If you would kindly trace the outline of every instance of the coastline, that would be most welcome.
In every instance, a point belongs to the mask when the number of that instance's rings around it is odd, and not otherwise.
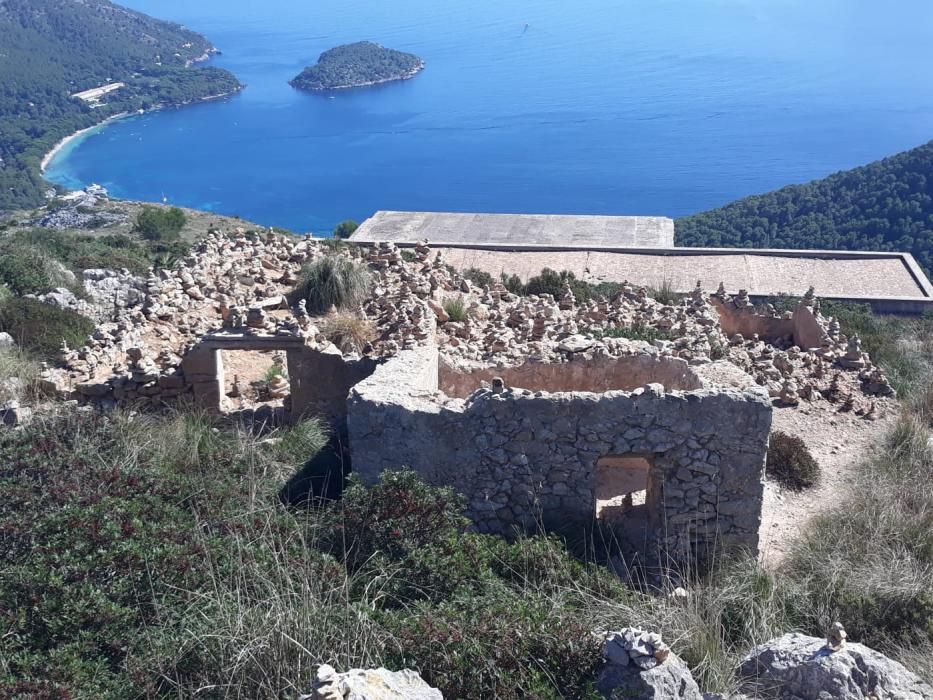
[[[95,125],[77,131],[63,138],[54,145],[52,149],[45,154],[40,163],[40,175],[44,176],[48,167],[63,148],[73,141],[97,129],[102,128],[115,121],[139,114],[146,114],[159,111],[169,107],[182,107],[197,103],[213,101],[236,94],[242,90],[242,86],[238,89],[233,91],[211,95],[175,105],[159,105],[148,110],[135,112],[123,112],[109,117]]]
[[[331,87],[313,88],[302,88],[293,85],[296,89],[319,93],[340,90],[350,90],[348,89],[367,87],[392,82],[409,80],[417,76],[425,67],[425,61],[421,60],[418,66],[407,73],[403,75],[372,81],[358,83]]]
[[[77,131],[63,138],[53,146],[51,150],[45,154],[40,164],[40,174],[44,175],[51,162],[62,149],[74,140],[80,137],[106,125],[110,122],[127,117],[130,113],[124,112],[112,116],[95,125]]]

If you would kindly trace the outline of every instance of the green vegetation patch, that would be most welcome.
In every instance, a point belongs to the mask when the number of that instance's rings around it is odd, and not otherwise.
[[[356,221],[350,220],[346,220],[339,223],[334,229],[332,233],[333,237],[337,239],[347,239],[355,232],[359,225]]]
[[[361,86],[413,77],[423,66],[423,61],[416,55],[386,48],[372,42],[364,41],[335,47],[321,54],[316,65],[307,68],[290,82],[293,87],[314,91]]]
[[[748,197],[714,210],[679,219],[675,222],[676,246],[831,249],[910,252],[928,273],[933,269],[933,153],[933,141],[924,145],[865,166],[841,172],[807,184],[789,186],[770,193]]]
[[[88,338],[95,328],[93,321],[71,310],[61,309],[30,298],[9,298],[0,305],[0,331],[9,333],[21,348],[44,360],[54,361],[58,357],[63,341],[73,348],[80,347],[86,344]]]
[[[309,313],[317,315],[328,311],[332,306],[338,309],[355,309],[365,298],[371,288],[371,275],[364,266],[340,255],[328,255],[303,267],[298,276],[299,280],[292,295],[294,303],[303,298],[306,302]]]
[[[177,241],[186,223],[185,213],[178,207],[165,208],[147,205],[143,207],[137,217],[134,230],[142,236],[145,240],[166,242]]]

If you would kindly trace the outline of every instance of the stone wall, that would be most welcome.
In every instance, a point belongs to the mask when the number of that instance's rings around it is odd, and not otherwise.
[[[689,391],[668,391],[659,383],[629,391],[547,393],[516,388],[478,390],[465,400],[431,392],[429,385],[409,392],[407,379],[427,374],[435,350],[426,347],[394,357],[350,392],[348,426],[354,471],[371,483],[385,470],[409,466],[434,485],[449,485],[467,496],[469,513],[480,530],[507,534],[517,528],[531,528],[538,522],[592,521],[595,514],[595,464],[604,455],[639,455],[649,457],[658,509],[653,539],[668,556],[683,560],[705,560],[716,546],[757,551],[765,461],[772,408],[761,389],[700,388]]]
[[[756,335],[767,342],[797,345],[801,349],[807,350],[820,347],[826,334],[825,329],[815,315],[812,307],[805,304],[798,304],[794,311],[781,317],[771,314],[758,313],[750,303],[737,304],[735,299],[725,299],[713,296],[711,300],[719,315],[719,323],[723,333],[730,338],[738,334],[746,338]]]

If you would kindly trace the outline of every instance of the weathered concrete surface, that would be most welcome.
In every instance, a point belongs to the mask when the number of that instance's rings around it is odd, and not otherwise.
[[[673,247],[674,225],[672,218],[656,216],[599,216],[413,212],[379,211],[361,225],[350,238],[355,242],[393,241],[397,243],[427,240],[432,246],[449,243],[543,244],[588,246]]]
[[[466,399],[453,399],[433,391],[431,348],[402,352],[350,391],[347,425],[355,472],[374,483],[382,471],[409,465],[431,484],[451,486],[468,497],[468,512],[482,531],[507,533],[516,528],[530,528],[540,521],[556,523],[593,520],[596,506],[596,462],[605,455],[649,455],[653,465],[650,472],[657,510],[648,518],[660,524],[654,536],[669,557],[704,561],[716,547],[757,552],[765,460],[772,409],[764,391],[710,388],[667,392],[660,383],[631,391],[534,393],[523,389],[479,390]]]
[[[631,391],[651,383],[659,383],[668,389],[690,390],[701,388],[702,382],[683,359],[646,354],[617,357],[600,357],[592,359],[574,358],[565,364],[528,363],[514,367],[487,367],[462,372],[441,364],[439,381],[441,390],[451,397],[465,398],[495,377],[501,377],[508,385],[536,391],[562,392],[583,391],[598,393],[615,390]]]

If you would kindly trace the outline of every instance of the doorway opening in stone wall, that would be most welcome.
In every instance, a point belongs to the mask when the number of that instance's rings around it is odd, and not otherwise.
[[[658,522],[659,487],[651,473],[653,462],[650,456],[635,454],[603,455],[596,461],[594,487],[596,520],[609,526],[632,546],[641,547],[648,542]]]
[[[287,411],[291,389],[287,365],[286,353],[281,351],[231,350],[218,350],[218,381],[221,392],[221,412],[225,414],[241,414],[245,412],[267,413],[271,416]]]

